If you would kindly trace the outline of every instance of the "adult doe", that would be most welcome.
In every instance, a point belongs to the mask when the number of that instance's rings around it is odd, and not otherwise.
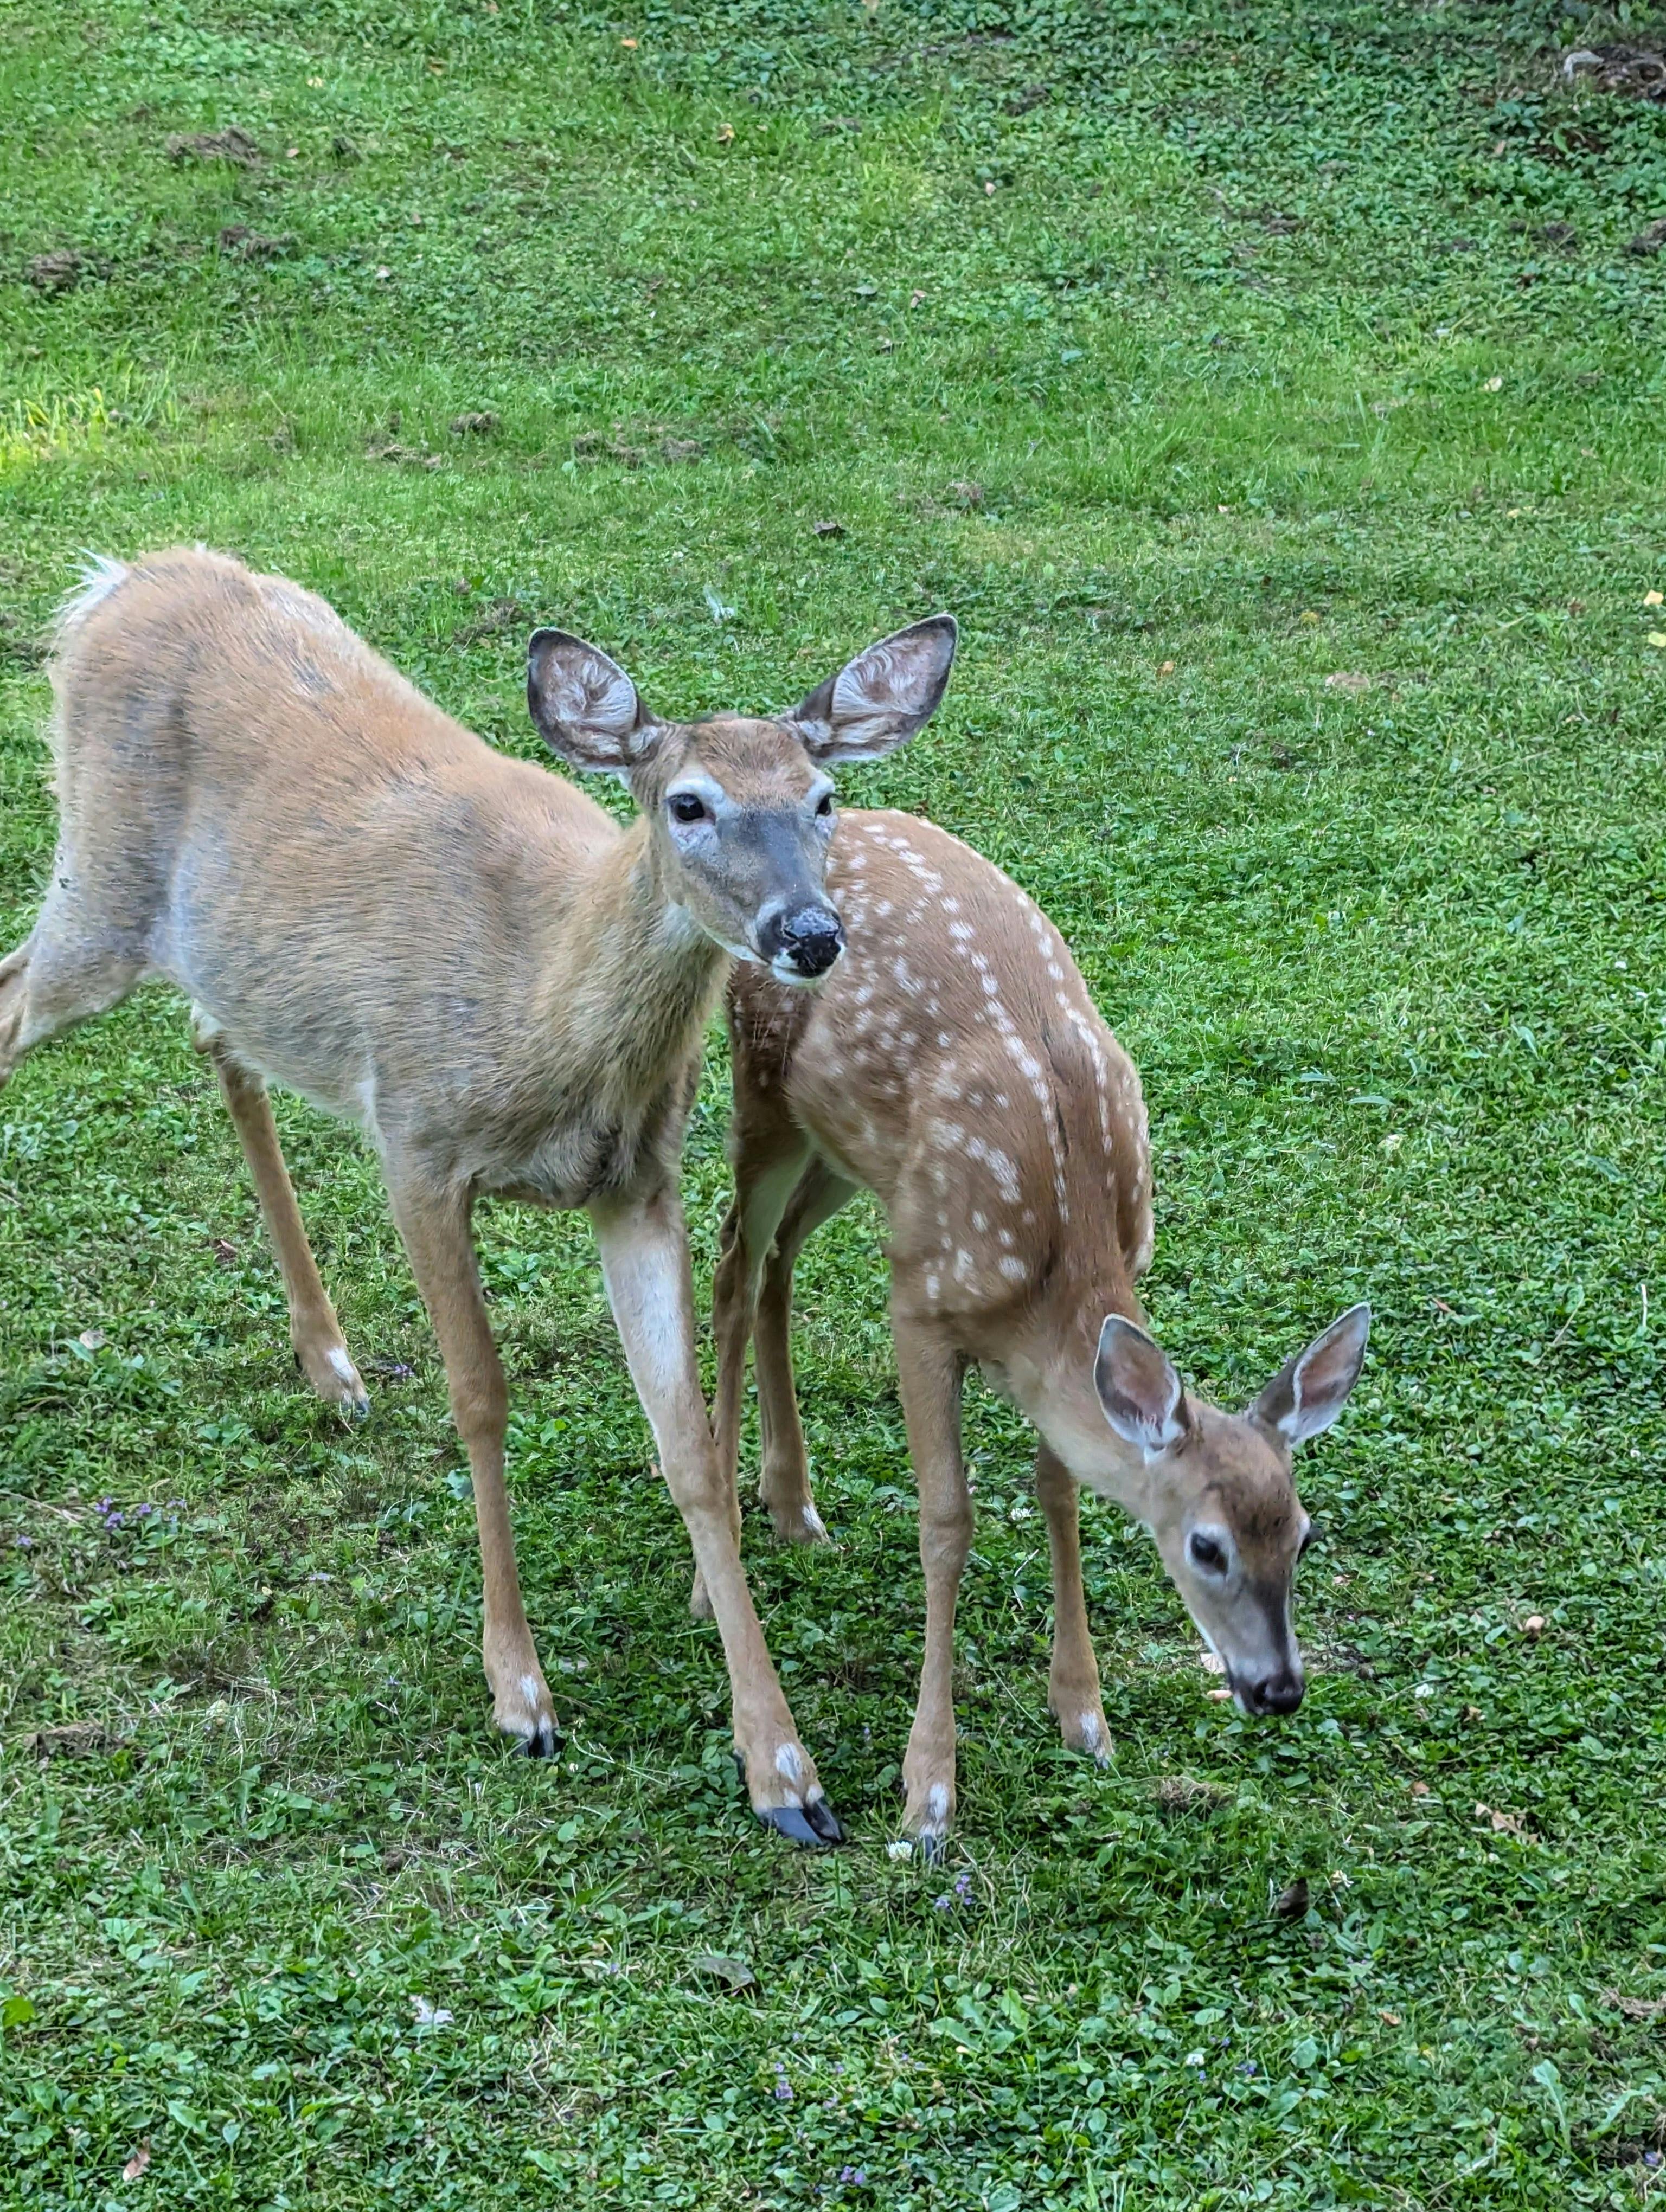
[[[743,1576],[695,1364],[689,1259],[676,1174],[704,1025],[732,952],[795,987],[824,976],[844,942],[823,882],[833,811],[825,763],[902,741],[935,709],[953,656],[953,624],[939,617],[869,648],[796,712],[775,720],[658,720],[607,656],[559,630],[539,629],[529,644],[528,702],[549,746],[575,768],[623,776],[641,811],[626,830],[561,777],[500,756],[419,695],[312,593],[205,550],[97,566],[62,618],[53,671],[59,840],[39,921],[0,969],[0,1082],[33,1046],[159,977],[186,992],[248,1162],[285,1278],[295,1358],[317,1392],[352,1415],[368,1401],[307,1242],[264,1090],[269,1079],[359,1124],[379,1153],[396,1221],[435,1330],[472,1476],[483,1563],[484,1664],[498,1728],[538,1755],[554,1748],[556,1720],[520,1593],[503,1476],[507,1395],[475,1265],[471,1212],[482,1193],[589,1212],[629,1364],[719,1625],[731,1680],[736,1744],[758,1816],[799,1842],[834,1841],[840,1832],[781,1693]]]
[[[1068,1743],[1104,1758],[1109,1740],[1081,1586],[1076,1485],[1112,1498],[1152,1529],[1164,1564],[1244,1713],[1289,1713],[1301,1702],[1304,1679],[1290,1619],[1293,1575],[1310,1525],[1292,1486],[1291,1449],[1335,1420],[1360,1371],[1370,1314],[1357,1305],[1280,1372],[1244,1413],[1225,1413],[1193,1395],[1146,1330],[1134,1287],[1153,1249],[1148,1127],[1138,1073],[1103,1021],[1065,945],[1041,910],[1000,872],[944,831],[904,814],[852,812],[841,818],[827,879],[850,933],[846,959],[814,1001],[787,994],[758,970],[736,970],[727,999],[736,1096],[732,1143],[736,1185],[714,1289],[718,1450],[732,1480],[737,1466],[747,1341],[755,1334],[763,1444],[761,1495],[782,1539],[821,1540],[787,1350],[793,1270],[804,1241],[862,1186],[878,1194],[890,1217],[892,1315],[903,1407],[919,1490],[927,1615],[921,1688],[904,1766],[906,1829],[929,1849],[939,1844],[955,1805],[952,1620],[973,1522],[959,1436],[962,1376],[970,1360],[1017,1402],[1040,1433],[1035,1478],[1049,1532],[1055,1607],[1049,1702]]]

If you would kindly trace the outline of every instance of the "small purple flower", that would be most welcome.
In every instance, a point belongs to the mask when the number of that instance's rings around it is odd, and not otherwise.
[[[777,2077],[773,2086],[773,2094],[777,2100],[782,2101],[792,2101],[793,2095],[793,2091],[787,2077],[783,2062],[777,2060],[775,2063],[775,2070]]]
[[[954,1887],[956,1897],[964,1904],[970,1902],[972,1898],[972,1877],[970,1870],[963,1870],[957,1877]]]
[[[946,1911],[951,1908],[954,1901],[952,1896],[946,1893],[939,1895],[933,1901],[934,1908],[939,1911]]]
[[[26,1550],[33,1548],[33,1540],[26,1534],[18,1536],[14,1539],[15,1547]]]
[[[842,2185],[859,2187],[866,2186],[867,2179],[865,2168],[847,2165],[839,2169],[838,2180]]]
[[[1657,2150],[1650,2150],[1644,2154],[1643,2162],[1646,2167],[1657,2168],[1662,2165],[1662,2154]]]
[[[1246,2061],[1239,2065],[1237,2070],[1241,2076],[1246,2079],[1252,2078],[1259,2069],[1255,2061]]]
[[[134,1509],[135,1517],[139,1518],[148,1517],[155,1514],[157,1510],[154,1504],[148,1502],[141,1504]]]

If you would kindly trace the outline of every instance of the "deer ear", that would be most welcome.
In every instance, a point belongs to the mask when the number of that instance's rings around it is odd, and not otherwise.
[[[956,652],[958,629],[952,617],[939,613],[870,646],[783,718],[818,762],[827,764],[879,757],[905,742],[933,715],[943,696]]]
[[[579,638],[553,629],[540,629],[532,635],[528,646],[527,697],[532,718],[546,743],[563,759],[581,771],[628,774],[647,758],[659,726],[648,716],[632,681],[610,657]]]
[[[1371,1318],[1369,1304],[1361,1304],[1348,1310],[1283,1369],[1265,1388],[1250,1409],[1251,1417],[1276,1430],[1292,1447],[1322,1431],[1336,1419],[1359,1376]]]
[[[1152,1455],[1177,1442],[1189,1425],[1181,1378],[1165,1353],[1146,1332],[1121,1316],[1108,1316],[1102,1328],[1094,1370],[1095,1385],[1108,1423],[1121,1439]]]

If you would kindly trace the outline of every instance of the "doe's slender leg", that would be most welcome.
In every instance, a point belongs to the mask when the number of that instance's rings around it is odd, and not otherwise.
[[[654,1434],[663,1474],[689,1533],[696,1564],[722,1641],[731,1685],[734,1738],[753,1808],[761,1820],[795,1842],[813,1845],[842,1840],[842,1832],[782,1694],[742,1570],[732,1513],[733,1484],[721,1466],[710,1427],[696,1359],[690,1262],[681,1209],[673,1191],[661,1191],[643,1198],[610,1200],[591,1206],[608,1294],[638,1395]]]
[[[289,1312],[291,1340],[297,1363],[317,1394],[351,1421],[365,1418],[370,1407],[367,1392],[349,1353],[339,1322],[319,1273],[283,1154],[264,1083],[238,1065],[223,1043],[213,1039],[203,1047],[214,1063],[221,1092],[240,1139],[282,1272]]]
[[[552,1755],[557,1741],[553,1706],[526,1616],[519,1581],[505,1482],[507,1388],[482,1291],[471,1236],[471,1200],[468,1192],[407,1173],[390,1172],[389,1185],[395,1219],[436,1334],[446,1369],[453,1416],[469,1456],[482,1563],[483,1601],[483,1657],[498,1729],[514,1737],[534,1757]]]

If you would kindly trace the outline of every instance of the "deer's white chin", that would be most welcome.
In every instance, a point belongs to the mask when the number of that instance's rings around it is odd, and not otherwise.
[[[770,974],[781,983],[793,988],[806,991],[815,991],[824,984],[833,970],[830,969],[820,975],[812,976],[804,975],[788,962],[784,955],[778,954],[768,963]],[[756,963],[757,956],[747,955]]]

